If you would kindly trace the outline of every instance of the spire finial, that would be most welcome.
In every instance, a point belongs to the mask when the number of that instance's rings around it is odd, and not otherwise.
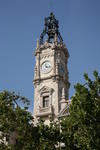
[[[39,49],[40,43],[38,38],[37,41],[37,49]]]
[[[53,13],[54,12],[51,12],[49,17],[45,18],[45,22],[44,27],[45,25],[43,32],[41,33],[40,40],[40,44],[43,44],[45,42],[43,40],[45,35],[46,35],[47,33],[48,37],[47,41],[50,43],[54,42],[55,38],[55,35],[57,35],[57,39],[58,39],[60,43],[63,43],[63,40],[58,29],[59,29],[59,24],[58,19],[57,21]]]

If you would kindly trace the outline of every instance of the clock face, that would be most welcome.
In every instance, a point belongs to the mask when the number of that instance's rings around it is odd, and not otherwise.
[[[51,63],[49,62],[51,61],[45,61],[44,63],[43,61],[42,67],[42,71],[43,73],[47,73],[51,71],[52,67]]]

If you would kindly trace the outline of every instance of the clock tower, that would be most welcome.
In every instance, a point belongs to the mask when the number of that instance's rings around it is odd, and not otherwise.
[[[35,52],[35,56],[36,60],[34,72],[34,82],[33,80],[34,88],[34,120],[36,124],[38,121],[38,119],[42,119],[43,120],[48,124],[50,119],[57,120],[59,115],[63,110],[66,106],[69,95],[68,96],[69,90],[69,86],[68,71],[67,64],[69,56],[68,50],[67,49],[60,34],[59,29],[58,20],[56,20],[54,15],[52,12],[49,17],[45,18],[44,30],[43,31],[41,34],[40,38],[37,42],[37,46]]]

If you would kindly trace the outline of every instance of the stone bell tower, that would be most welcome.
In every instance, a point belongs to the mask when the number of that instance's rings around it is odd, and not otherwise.
[[[58,20],[56,20],[54,15],[52,12],[49,17],[45,18],[44,30],[43,31],[41,34],[40,38],[37,42],[37,46],[35,51],[35,55],[36,61],[34,73],[34,82],[33,80],[34,86],[34,116],[35,124],[40,118],[43,119],[48,125],[50,118],[56,120],[58,117],[59,113],[63,110],[66,105],[69,95],[68,96],[69,90],[69,85],[68,73],[67,64],[69,56],[68,50],[67,49],[60,34],[59,29]]]

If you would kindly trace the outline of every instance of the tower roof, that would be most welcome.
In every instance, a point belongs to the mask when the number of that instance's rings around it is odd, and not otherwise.
[[[62,38],[59,31],[59,23],[57,19],[55,17],[53,13],[54,12],[51,12],[49,17],[48,17],[44,19],[45,23],[44,22],[44,27],[43,31],[40,36],[40,44],[43,44],[44,43],[44,39],[45,37],[46,41],[50,43],[54,42],[55,41],[61,43],[63,43],[63,39]],[[47,40],[46,38],[46,34],[47,36]]]

